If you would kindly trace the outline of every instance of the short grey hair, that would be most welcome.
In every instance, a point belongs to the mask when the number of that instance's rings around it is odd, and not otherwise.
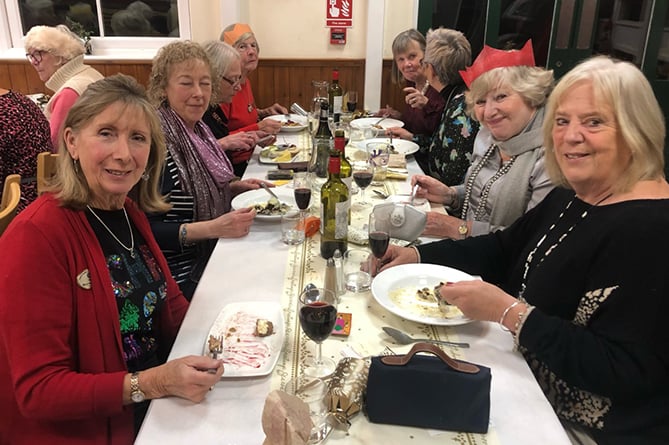
[[[451,29],[443,28],[439,28],[435,30],[430,29],[427,33],[426,38],[426,46],[424,62],[432,65],[436,75],[440,82],[445,85],[453,85],[463,82],[459,72],[471,64],[471,45],[462,32]]]
[[[83,41],[65,25],[59,25],[55,27],[41,25],[32,27],[26,35],[24,44],[25,50],[29,52],[35,50],[48,52],[53,55],[69,61],[85,53],[85,47]]]

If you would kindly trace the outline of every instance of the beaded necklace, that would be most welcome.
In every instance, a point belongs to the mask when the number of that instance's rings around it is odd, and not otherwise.
[[[465,186],[465,192],[461,215],[461,219],[466,220],[474,183],[477,177],[485,165],[489,160],[498,146],[492,143],[479,163],[474,166]],[[518,155],[514,155],[507,161],[498,170],[483,187],[481,193],[480,201],[474,213],[474,220],[479,220],[483,215],[490,191],[495,182],[509,171],[516,159]]]
[[[535,255],[538,249],[543,243],[559,222],[570,207],[574,201],[574,199],[572,199],[561,212],[557,220],[550,226],[548,230],[539,240],[534,248],[529,253],[525,262],[524,269],[519,296],[524,302],[523,295],[526,289],[528,275]],[[535,269],[548,257],[573,230],[578,224],[586,218],[591,208],[597,206],[611,197],[614,193],[610,193],[582,212],[579,219],[576,220],[564,233],[559,236],[554,244],[547,248],[543,255],[539,260],[535,267]]]

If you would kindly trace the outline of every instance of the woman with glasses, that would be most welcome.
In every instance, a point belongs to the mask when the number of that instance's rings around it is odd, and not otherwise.
[[[153,61],[149,84],[148,97],[158,108],[158,114],[166,141],[167,155],[162,173],[161,193],[167,196],[172,207],[167,213],[151,215],[150,219],[153,232],[167,259],[171,271],[187,299],[191,298],[218,238],[237,238],[247,235],[256,213],[250,208],[231,210],[232,197],[247,190],[260,188],[261,182],[273,187],[272,183],[256,179],[236,180],[231,164],[202,118],[218,91],[221,82],[215,81],[209,58],[203,48],[195,42],[178,40],[162,47]]]
[[[288,113],[288,109],[277,103],[263,109],[256,108],[253,92],[248,76],[258,67],[259,45],[252,30],[247,24],[235,23],[225,28],[219,39],[231,45],[239,52],[241,59],[241,73],[240,84],[241,88],[230,103],[221,103],[220,108],[227,118],[230,132],[262,130],[268,134],[277,134],[281,128],[281,122],[261,119],[271,115]],[[241,177],[252,154],[252,150],[239,150],[231,152],[231,159],[237,175]]]
[[[203,46],[210,60],[214,81],[219,80],[219,98],[215,101],[225,104],[230,104],[237,92],[241,90],[242,71],[241,66],[241,57],[238,51],[229,44],[217,40],[206,42]],[[241,131],[231,134],[228,127],[228,119],[218,103],[209,107],[203,118],[203,122],[209,127],[222,149],[231,153],[238,151],[252,151],[259,140],[272,135],[262,130]],[[272,143],[276,139],[273,137],[264,143]]]
[[[83,63],[84,59],[85,47],[82,41],[64,25],[52,26],[35,26],[28,31],[25,40],[26,55],[39,77],[54,94],[46,106],[45,112],[50,124],[52,142],[54,147],[59,147],[58,139],[60,130],[69,110],[77,99],[92,82],[102,79],[103,75],[93,68]]]

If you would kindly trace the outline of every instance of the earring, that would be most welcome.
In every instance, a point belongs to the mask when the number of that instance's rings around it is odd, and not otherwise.
[[[79,163],[78,159],[73,159],[73,162],[75,173],[79,174]]]
[[[145,171],[141,177],[142,180],[146,182],[150,179],[150,177],[149,173]]]

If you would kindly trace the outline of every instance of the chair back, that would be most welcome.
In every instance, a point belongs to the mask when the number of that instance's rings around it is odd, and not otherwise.
[[[0,236],[2,234],[13,219],[17,215],[17,210],[21,195],[20,182],[21,177],[17,174],[7,175],[5,179],[4,186],[0,203]]]
[[[44,192],[51,178],[55,173],[57,168],[58,158],[59,155],[51,152],[43,152],[38,154],[37,159],[37,192],[39,196]]]

